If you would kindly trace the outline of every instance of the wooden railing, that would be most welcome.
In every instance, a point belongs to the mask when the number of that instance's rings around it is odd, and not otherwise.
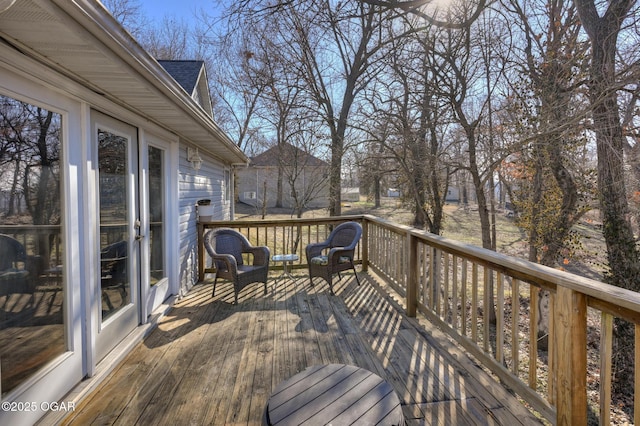
[[[499,380],[513,390],[534,410],[552,424],[567,425],[587,425],[587,417],[599,419],[599,424],[610,424],[611,399],[613,318],[621,318],[635,324],[635,362],[640,366],[640,294],[523,260],[455,241],[412,228],[365,215],[361,216],[288,220],[213,222],[199,224],[200,255],[200,279],[205,275],[205,256],[202,237],[208,228],[229,227],[237,228],[255,244],[267,245],[273,253],[296,253],[301,258],[296,267],[305,267],[304,248],[310,242],[322,241],[337,223],[353,219],[363,225],[363,235],[356,259],[365,271],[370,268],[387,281],[394,290],[406,299],[406,309],[409,316],[423,315],[446,332],[472,355]],[[541,296],[549,299],[548,349],[542,353],[538,346],[538,303]],[[598,375],[588,376],[587,366],[588,336],[590,347],[597,346],[600,368]],[[588,405],[587,390],[599,394],[599,406]],[[640,398],[634,398],[635,423],[640,425]],[[640,368],[636,368],[635,383],[640,383]],[[587,326],[587,313],[590,318],[597,318]]]
[[[61,225],[0,225],[0,234],[7,235],[19,241],[25,248],[27,254],[31,256],[36,255],[41,256],[47,267],[53,267],[61,264],[63,252],[62,248],[61,229]]]
[[[297,254],[300,259],[292,264],[293,268],[306,268],[305,248],[309,243],[322,241],[326,239],[331,231],[336,225],[349,220],[360,222],[364,221],[362,216],[343,216],[330,218],[295,220],[270,220],[248,221],[215,221],[198,224],[199,281],[204,279],[206,261],[203,236],[208,229],[223,227],[237,229],[247,237],[252,244],[269,247],[271,254]],[[356,263],[362,263],[361,254],[363,244],[359,244],[356,251]],[[282,265],[272,265],[273,269],[282,268]]]

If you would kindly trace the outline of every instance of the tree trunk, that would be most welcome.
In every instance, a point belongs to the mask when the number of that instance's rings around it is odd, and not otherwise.
[[[341,216],[341,173],[343,149],[342,140],[340,137],[332,139],[330,168],[329,185],[329,216]]]
[[[283,187],[284,169],[284,165],[281,160],[278,163],[277,177],[277,181],[276,200],[275,207],[279,208],[283,208]]]
[[[380,178],[376,175],[374,178],[374,190],[373,188],[374,194],[374,208],[379,208],[381,205],[381,191]]]
[[[617,93],[615,61],[617,50],[617,39],[623,22],[635,2],[631,0],[622,0],[608,3],[608,8],[604,15],[599,15],[593,0],[574,0],[581,20],[591,41],[592,53],[589,86],[589,96],[593,112],[593,126],[596,136],[598,163],[598,186],[603,224],[603,232],[607,248],[608,265],[609,269],[606,278],[609,283],[635,291],[640,290],[640,256],[628,217],[629,210],[627,201],[624,177],[623,136],[619,113]],[[633,327],[621,320],[617,320],[614,342],[614,391],[627,391],[634,388],[633,359],[633,344],[634,338]]]

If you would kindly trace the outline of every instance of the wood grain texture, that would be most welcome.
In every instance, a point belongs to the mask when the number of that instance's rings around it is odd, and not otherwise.
[[[249,286],[241,292],[238,306],[233,304],[233,290],[230,283],[219,281],[216,297],[211,298],[211,283],[197,285],[174,308],[153,333],[128,356],[107,381],[81,403],[62,423],[67,425],[104,424],[142,425],[205,424],[260,425],[268,397],[280,383],[310,366],[321,364],[346,364],[361,367],[378,375],[391,386],[400,400],[408,424],[504,424],[510,426],[539,423],[514,397],[485,373],[459,349],[428,323],[407,317],[397,300],[397,295],[373,272],[360,274],[362,285],[358,287],[352,273],[346,273],[334,286],[336,296],[330,295],[328,285],[319,280],[312,286],[306,275],[295,271],[296,280],[279,280],[275,289],[271,278],[268,295],[264,295],[260,286]]]

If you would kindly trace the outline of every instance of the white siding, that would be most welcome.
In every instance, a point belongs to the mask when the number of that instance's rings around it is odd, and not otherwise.
[[[203,162],[200,170],[195,171],[186,159],[186,146],[181,144],[179,158],[179,230],[180,252],[179,273],[180,291],[182,295],[197,282],[197,228],[196,205],[198,200],[205,199],[210,199],[213,207],[213,220],[230,220],[230,203],[224,200],[225,170],[225,164],[200,152]]]

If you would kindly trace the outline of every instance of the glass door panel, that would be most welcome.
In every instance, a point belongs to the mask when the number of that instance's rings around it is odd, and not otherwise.
[[[143,266],[143,278],[142,285],[145,291],[146,303],[143,307],[143,318],[147,318],[169,295],[169,285],[167,261],[167,241],[168,237],[167,224],[168,200],[169,195],[167,189],[169,183],[167,179],[168,167],[168,155],[169,145],[153,136],[147,135],[147,144],[142,147],[146,156],[141,163],[146,173],[141,192],[145,195],[140,204],[144,207],[143,221],[147,236],[142,247],[146,262]]]
[[[148,204],[149,208],[148,214],[149,222],[149,257],[150,269],[149,284],[153,286],[166,277],[165,256],[165,199],[164,195],[165,185],[165,181],[164,150],[149,145],[148,150],[149,200]]]
[[[99,197],[100,209],[100,275],[101,315],[103,321],[131,303],[130,262],[128,254],[130,240],[129,236],[130,198],[130,191],[128,187],[129,175],[129,142],[127,138],[98,128]]]
[[[99,247],[98,271],[99,275],[94,294],[97,299],[98,313],[97,329],[92,330],[96,334],[95,341],[96,361],[100,360],[132,331],[140,322],[140,241],[142,237],[140,231],[138,188],[138,150],[137,129],[119,121],[96,112],[92,112],[95,150],[97,161],[97,191],[99,215],[99,224],[97,232]]]

